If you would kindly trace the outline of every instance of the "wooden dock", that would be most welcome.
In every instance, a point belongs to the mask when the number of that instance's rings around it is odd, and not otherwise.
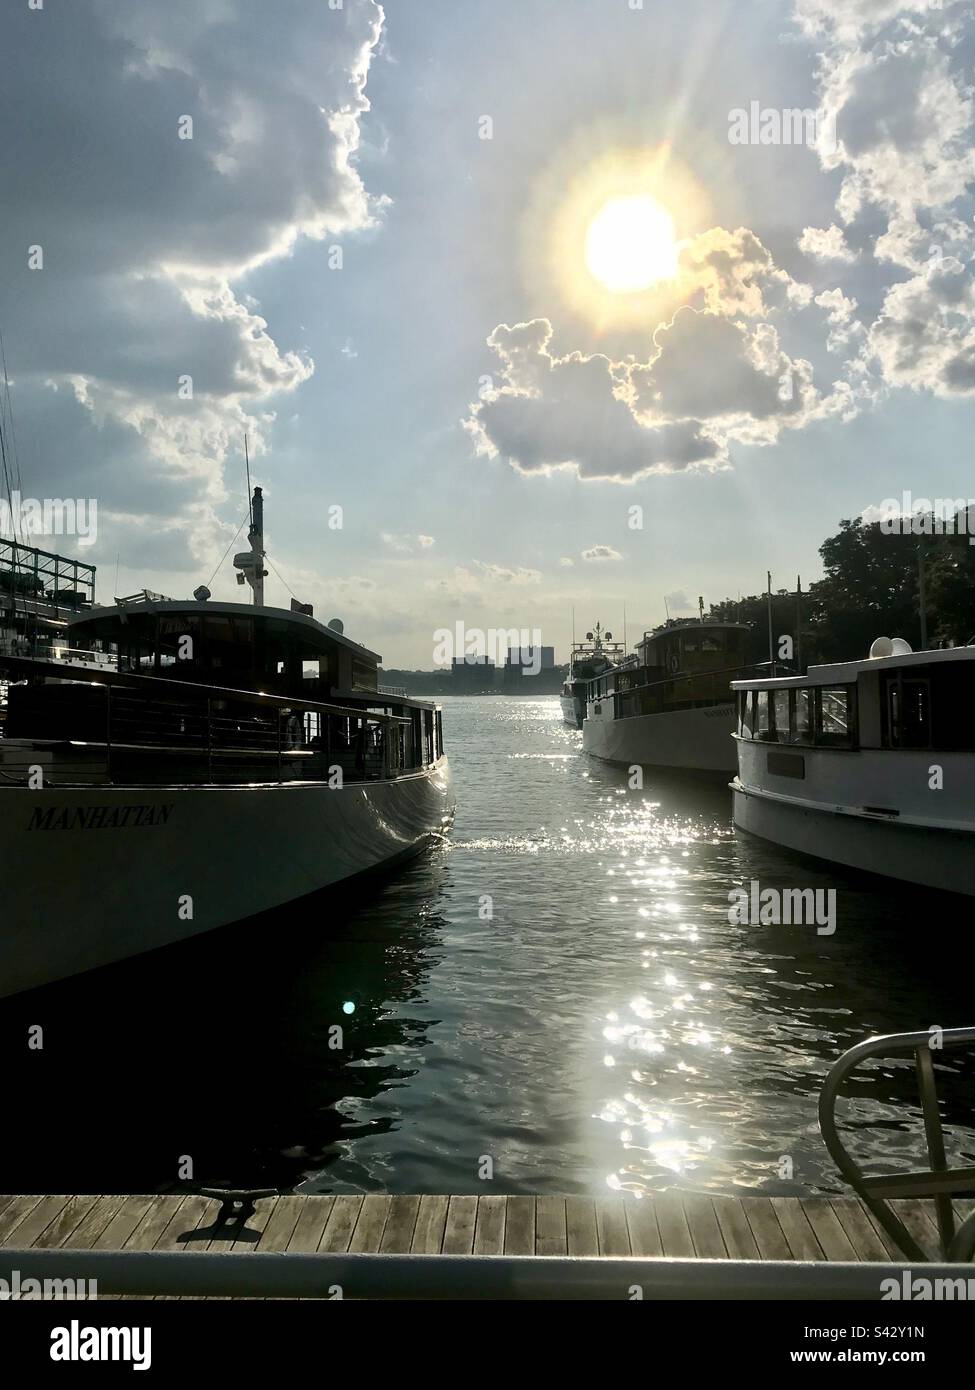
[[[673,1189],[639,1199],[632,1197],[537,1196],[283,1195],[262,1199],[242,1229],[214,1226],[220,1203],[196,1194],[125,1196],[63,1195],[0,1196],[0,1248],[117,1251],[230,1251],[234,1252],[580,1256],[842,1262],[903,1261],[903,1257],[858,1198],[730,1197],[691,1194]],[[912,1199],[892,1204],[930,1259],[940,1259],[932,1203]],[[956,1203],[964,1211],[974,1204]]]

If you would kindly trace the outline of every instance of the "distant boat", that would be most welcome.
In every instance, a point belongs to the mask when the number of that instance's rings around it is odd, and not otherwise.
[[[261,489],[254,489],[249,547],[233,562],[254,593],[254,605],[214,602],[204,587],[190,600],[175,601],[146,592],[105,607],[85,606],[69,620],[61,650],[46,636],[41,655],[0,654],[7,701],[0,749],[0,857],[5,871],[0,933],[0,997],[72,975],[277,908],[370,870],[390,867],[444,837],[455,807],[439,706],[376,688],[380,657],[346,637],[338,619],[324,627],[303,604],[284,611],[263,604],[263,513]]]
[[[690,619],[674,620],[644,635],[631,657],[588,682],[583,730],[583,751],[610,763],[710,772],[731,772],[735,770],[734,707],[729,682],[749,669],[744,656],[749,627],[745,624]]]
[[[975,646],[913,652],[904,640],[879,638],[865,660],[810,668],[805,677],[734,681],[737,704],[737,775],[732,782],[735,825],[777,844],[850,867],[940,889],[975,895],[975,742],[971,728],[975,688]]]
[[[573,643],[567,677],[562,687],[560,698],[564,722],[574,728],[581,729],[585,717],[588,682],[596,676],[611,669],[625,654],[624,644],[612,642],[612,632],[603,632],[598,621],[593,631],[587,632],[585,642]]]

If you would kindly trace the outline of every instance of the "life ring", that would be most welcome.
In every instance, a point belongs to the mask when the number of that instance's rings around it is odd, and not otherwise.
[[[680,668],[679,658],[675,652],[670,656],[668,664],[671,673],[676,674]]]

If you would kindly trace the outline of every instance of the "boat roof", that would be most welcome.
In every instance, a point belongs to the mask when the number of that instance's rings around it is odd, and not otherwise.
[[[382,657],[309,615],[281,608],[205,600],[140,599],[109,606],[96,606],[69,622],[70,631],[76,632],[88,627],[100,635],[99,627],[109,627],[115,630],[135,616],[163,614],[203,616],[212,615],[228,615],[244,617],[257,617],[290,624],[301,629],[304,636],[319,645],[334,643],[379,664]]]
[[[695,630],[708,629],[735,630],[750,630],[750,624],[715,620],[704,620],[703,622],[696,618],[675,619],[652,630],[644,633],[637,646],[654,639],[691,628]]]
[[[737,680],[730,683],[734,690],[789,688],[853,683],[861,673],[876,669],[887,671],[895,669],[973,661],[975,657],[975,646],[933,649],[875,658],[866,658],[851,662],[830,664],[810,667],[806,675],[764,679]]]

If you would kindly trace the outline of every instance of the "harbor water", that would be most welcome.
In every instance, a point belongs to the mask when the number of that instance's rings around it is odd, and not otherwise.
[[[449,844],[384,879],[0,1004],[6,1099],[5,1171],[8,1191],[154,1191],[194,1183],[293,1187],[310,1192],[644,1193],[674,1185],[720,1193],[817,1194],[843,1190],[817,1131],[817,1097],[828,1067],[844,1048],[872,1033],[971,1024],[967,901],[830,869],[734,832],[725,784],[645,774],[643,786],[582,754],[580,734],[564,726],[557,698],[459,697],[444,700],[444,732],[457,792],[457,817]],[[868,1067],[839,1114],[857,1130],[855,1151],[885,1172],[925,1166],[911,1067],[905,1062]],[[835,890],[835,930],[729,920],[729,894],[759,888]],[[950,1160],[975,1164],[972,1087],[960,1075],[964,1058],[950,1054],[939,1068]]]

